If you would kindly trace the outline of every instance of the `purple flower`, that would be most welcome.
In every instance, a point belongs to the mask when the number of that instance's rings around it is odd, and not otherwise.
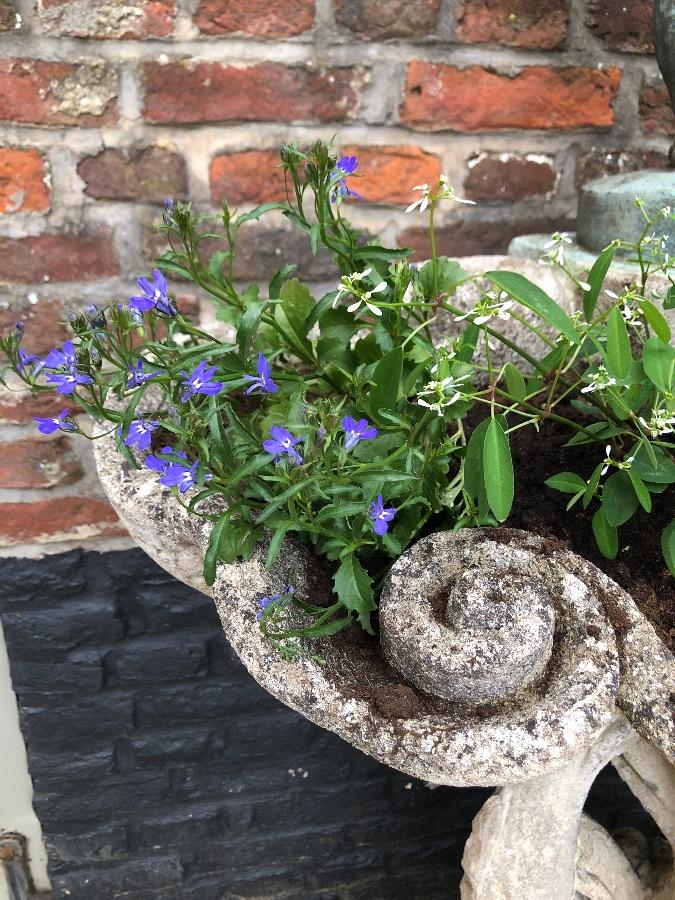
[[[129,303],[131,310],[139,314],[152,309],[158,314],[168,317],[174,316],[177,310],[174,302],[169,298],[167,293],[168,289],[167,280],[160,270],[155,269],[153,273],[153,279],[152,283],[145,278],[137,278],[137,283],[143,291],[142,295],[131,297]]]
[[[105,328],[106,322],[104,313],[94,304],[88,304],[85,308],[85,314],[90,326],[93,328]]]
[[[128,365],[130,376],[127,382],[127,388],[137,387],[150,380],[156,377],[159,377],[160,373],[145,373],[143,370],[144,361],[140,359],[135,367],[133,363]]]
[[[358,167],[358,159],[354,156],[342,156],[336,163],[335,171],[338,172],[342,175],[352,175]]]
[[[163,474],[172,463],[172,460],[164,459],[160,457],[152,454],[145,457],[145,465],[152,470]],[[171,446],[166,446],[160,452],[164,455],[172,455],[187,460],[187,454],[183,451],[174,451]]]
[[[257,376],[245,374],[244,378],[253,382],[250,387],[245,391],[247,395],[259,388],[264,392],[269,393],[274,393],[278,391],[278,386],[272,379],[270,365],[262,353],[258,353]]]
[[[284,597],[294,593],[295,590],[293,586],[288,585],[283,593],[279,592],[274,594],[270,597],[264,597],[257,601],[257,605],[258,609],[257,614],[257,620],[261,622],[265,611],[268,607],[282,599]]]
[[[163,220],[166,225],[169,225],[173,224],[173,217],[175,209],[175,203],[173,199],[167,196],[164,200],[164,205]]]
[[[34,374],[37,374],[42,368],[40,357],[34,354],[28,354],[22,349],[18,349],[18,361],[17,368],[23,372],[25,368],[35,362],[36,365]]]
[[[296,438],[285,428],[278,426],[270,426],[270,432],[272,439],[263,440],[263,447],[265,451],[275,456],[275,462],[278,462],[281,456],[286,454],[299,465],[303,462],[302,456],[295,450],[295,445],[301,442],[303,438]]]
[[[160,425],[160,421],[146,421],[142,419],[138,419],[132,421],[129,427],[128,434],[124,441],[125,446],[129,447],[136,445],[137,449],[143,451],[148,449],[150,445],[152,434]]]
[[[358,159],[354,156],[343,156],[338,160],[334,169],[331,175],[331,180],[337,179],[332,187],[331,202],[335,202],[338,198],[343,199],[350,197],[357,199],[364,199],[361,195],[349,188],[346,181],[346,176],[352,175],[358,167]]]
[[[378,434],[378,429],[370,425],[364,417],[357,422],[351,417],[348,416],[342,419],[342,427],[345,432],[345,450],[349,451],[355,447],[360,441],[374,439]]]
[[[160,484],[169,487],[177,487],[180,493],[183,494],[197,483],[198,479],[197,473],[199,466],[199,462],[197,459],[191,466],[170,462],[164,471],[160,479]],[[203,478],[204,483],[210,481],[213,477],[210,473],[206,473]]]
[[[373,522],[373,528],[375,533],[380,536],[384,535],[388,530],[388,523],[394,519],[396,512],[394,507],[385,508],[383,498],[380,493],[376,499],[372,501],[368,510],[368,514]]]
[[[49,352],[43,361],[44,368],[51,369],[67,368],[69,371],[74,372],[77,362],[75,349],[72,342],[67,341],[62,344],[62,349],[56,348]]]
[[[17,341],[21,341],[25,330],[25,325],[23,321],[17,322],[15,327],[16,337]]]
[[[47,382],[55,386],[55,390],[60,393],[65,395],[69,395],[73,394],[77,386],[84,384],[89,384],[93,383],[93,378],[73,371],[66,373],[51,373],[47,375]]]
[[[216,381],[212,381],[213,377],[217,370],[215,366],[207,368],[207,361],[202,360],[194,370],[190,376],[184,371],[180,373],[184,376],[183,385],[185,389],[180,399],[184,402],[195,394],[214,395],[219,393],[223,388],[223,383]]]
[[[34,417],[34,421],[38,422],[38,430],[42,433],[47,435],[52,434],[59,430],[67,432],[77,431],[79,426],[69,418],[69,410],[66,408],[61,411],[58,416],[53,418],[41,417]]]

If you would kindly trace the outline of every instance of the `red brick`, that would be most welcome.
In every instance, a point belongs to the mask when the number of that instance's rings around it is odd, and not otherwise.
[[[173,32],[173,18],[176,12],[173,0],[126,0],[113,4],[108,0],[38,0],[37,13],[42,31],[50,35],[102,39],[162,38]]]
[[[50,195],[48,184],[47,164],[45,158],[38,150],[31,148],[21,148],[5,147],[0,149],[0,214],[4,214],[22,211],[43,212],[49,209]]]
[[[391,38],[414,38],[432,34],[436,29],[441,4],[440,0],[335,0],[337,23],[362,39],[379,40]]]
[[[557,49],[563,45],[566,37],[568,18],[568,0],[485,0],[463,0],[458,11],[455,35],[458,41],[472,44],[490,42],[522,48]]]
[[[17,238],[0,237],[0,282],[36,283],[46,281],[56,282],[91,281],[119,274],[120,270],[112,242],[112,232],[107,228],[95,233],[45,234],[33,237]]]
[[[511,129],[567,129],[591,126],[608,127],[615,121],[612,103],[619,87],[621,72],[615,68],[598,69],[587,67],[554,68],[539,66],[523,68],[509,76],[476,66],[463,69],[446,65],[415,61],[409,63],[404,100],[399,114],[404,124],[432,131],[448,129],[466,132]]]
[[[17,30],[21,24],[21,20],[14,0],[0,0],[0,33]]]
[[[33,502],[0,504],[0,547],[26,543],[49,543],[71,540],[81,540],[103,535],[110,536],[126,535],[126,531],[107,501],[71,496]]]
[[[0,443],[0,488],[29,489],[47,488],[76,481],[83,475],[80,464],[67,438],[60,437],[52,440],[36,438]]]
[[[464,197],[480,202],[516,202],[529,197],[550,194],[555,188],[557,179],[550,160],[539,157],[521,157],[508,153],[500,154],[480,153],[468,162],[469,170],[464,182]]]
[[[314,0],[201,0],[195,15],[195,23],[202,33],[211,35],[230,34],[242,34],[258,38],[277,39],[299,35],[312,28],[314,21]]]
[[[341,148],[341,154],[350,156],[355,155],[360,163],[355,177],[350,178],[348,182],[354,190],[363,196],[364,201],[375,203],[409,204],[415,197],[411,189],[422,182],[432,184],[438,181],[441,171],[440,162],[437,156],[414,146],[359,146],[349,145]]]
[[[78,64],[7,58],[0,60],[0,120],[49,126],[77,125],[98,127],[114,124],[117,119],[116,95],[117,91],[117,75],[112,67],[103,62]]]
[[[37,303],[29,304],[19,308],[6,308],[0,309],[0,334],[5,335],[14,329],[17,322],[22,321],[25,326],[24,337],[21,345],[27,352],[41,354],[46,352],[70,337],[71,333],[63,323],[65,316],[61,305],[58,301],[46,299],[40,299]]]
[[[652,14],[653,16],[653,0],[593,0],[589,0],[586,19],[586,23],[607,49],[644,53],[654,53]]]
[[[181,124],[228,121],[279,121],[314,120],[324,122],[341,121],[356,115],[358,111],[358,96],[362,82],[361,76],[353,68],[318,69],[269,63],[243,67],[230,66],[217,63],[199,63],[185,61],[164,64],[154,63],[146,65],[144,73],[145,97],[144,116],[149,122]]]
[[[675,135],[675,118],[667,89],[663,83],[645,85],[640,95],[639,108],[643,123],[645,133],[664,133],[670,135]]]
[[[211,199],[215,203],[219,203],[225,198],[229,204],[272,202],[283,200],[286,196],[284,172],[279,166],[279,154],[272,150],[250,150],[241,152],[228,153],[216,156],[211,162],[210,171]]]
[[[86,184],[85,195],[99,199],[129,200],[144,202],[161,202],[165,197],[184,198],[188,193],[185,159],[181,155],[160,147],[148,147],[131,151],[107,149],[94,156],[84,158],[78,166],[78,173]]]
[[[645,168],[662,169],[669,167],[669,162],[666,154],[655,151],[647,151],[629,150],[615,151],[594,149],[578,158],[576,165],[576,188],[591,180]]]
[[[38,394],[34,398],[28,391],[19,389],[13,390],[0,386],[0,423],[22,424],[31,423],[34,417],[55,417],[66,407],[71,413],[81,411],[78,405],[71,402],[66,398],[51,391]]]
[[[535,217],[511,220],[483,221],[468,215],[464,219],[451,225],[436,230],[437,253],[453,257],[476,255],[505,254],[512,238],[518,235],[530,233],[551,233],[557,230],[574,230],[574,221],[557,217]],[[431,256],[428,228],[412,227],[403,231],[398,237],[398,247],[411,247],[414,251],[413,259],[419,261],[427,259]]]

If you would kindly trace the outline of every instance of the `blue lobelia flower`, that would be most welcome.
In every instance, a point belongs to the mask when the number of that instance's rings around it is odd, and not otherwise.
[[[388,531],[389,523],[395,518],[396,511],[394,507],[385,508],[383,498],[380,493],[376,499],[372,501],[368,510],[368,514],[373,522],[373,528],[375,533],[380,536],[384,535]]]
[[[196,394],[213,395],[218,394],[223,388],[223,383],[216,381],[212,381],[213,377],[217,370],[215,366],[207,367],[208,363],[203,359],[189,376],[185,371],[180,372],[184,377],[183,386],[185,389],[180,399],[184,402]]]
[[[163,220],[166,225],[173,225],[173,218],[175,210],[175,201],[169,197],[164,198],[164,205]]]
[[[80,385],[93,383],[93,379],[89,376],[72,371],[65,373],[49,373],[47,376],[47,382],[53,386],[57,392],[65,395],[69,395],[73,394],[76,388]]]
[[[124,441],[125,446],[129,447],[134,445],[141,451],[148,449],[150,445],[152,434],[160,425],[160,421],[146,421],[142,419],[137,419],[132,421],[129,427],[127,436]]]
[[[145,465],[152,470],[164,474],[167,469],[172,463],[172,460],[164,459],[152,454],[145,457]],[[183,451],[174,451],[171,446],[165,446],[160,452],[165,455],[172,455],[187,460],[187,454]]]
[[[302,457],[295,448],[295,445],[301,442],[303,438],[296,438],[285,428],[278,426],[270,426],[270,432],[272,439],[263,440],[263,449],[275,457],[275,462],[279,462],[281,456],[286,455],[299,465],[303,462]]]
[[[334,169],[331,175],[331,181],[334,181],[331,197],[331,202],[336,202],[337,198],[344,199],[348,197],[353,197],[357,199],[364,199],[361,195],[349,188],[346,181],[346,176],[352,175],[358,167],[358,159],[354,156],[343,156],[338,160]]]
[[[175,304],[168,296],[168,289],[167,280],[160,270],[154,269],[152,283],[145,278],[138,278],[137,283],[144,293],[130,298],[129,305],[132,311],[140,314],[152,309],[157,313],[166,317],[174,316],[177,310]]]
[[[71,373],[75,370],[77,361],[75,349],[72,342],[67,341],[62,344],[62,349],[56,348],[50,351],[44,359],[43,364],[44,368],[51,369],[67,368]]]
[[[378,434],[377,428],[371,426],[365,418],[356,421],[351,417],[348,416],[343,419],[341,424],[346,436],[345,439],[345,450],[349,451],[355,447],[360,441],[374,439]]]
[[[292,585],[288,585],[284,592],[279,592],[274,594],[270,597],[263,597],[257,601],[257,620],[261,622],[266,609],[271,605],[276,603],[283,598],[294,593],[295,589]]]
[[[143,369],[144,363],[143,359],[139,359],[137,364],[130,363],[128,367],[130,374],[127,384],[128,388],[138,387],[149,380],[159,376],[162,373],[145,373]]]
[[[57,431],[71,432],[79,430],[77,424],[69,419],[69,410],[66,408],[61,411],[58,416],[52,418],[46,417],[34,417],[34,421],[38,423],[38,430],[42,433],[47,435],[52,434]]]
[[[160,484],[167,487],[177,487],[181,495],[198,483],[198,475],[199,461],[197,460],[190,466],[172,462],[167,466],[160,478]],[[203,478],[204,483],[210,481],[213,477],[210,473],[206,473]]]
[[[22,372],[29,366],[34,363],[35,364],[34,375],[37,375],[43,366],[39,356],[34,354],[27,354],[23,349],[19,348],[18,353],[18,361],[17,368]]]
[[[278,386],[272,379],[270,365],[262,353],[259,353],[257,364],[257,377],[245,373],[244,378],[251,381],[252,383],[245,393],[249,394],[259,388],[266,393],[274,393],[278,391]]]

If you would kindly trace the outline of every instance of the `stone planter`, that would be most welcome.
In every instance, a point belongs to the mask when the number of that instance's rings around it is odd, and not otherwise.
[[[631,900],[675,897],[673,866],[645,871],[641,881],[609,834],[582,813],[584,800],[598,771],[610,760],[675,847],[675,732],[672,697],[675,686],[675,660],[628,594],[590,563],[556,544],[526,532],[504,529],[478,529],[425,537],[399,558],[385,583],[380,607],[381,645],[339,636],[321,641],[322,666],[306,657],[287,663],[262,635],[256,621],[256,601],[290,584],[315,603],[328,598],[331,588],[310,549],[288,537],[272,570],[264,570],[266,547],[259,546],[250,561],[220,566],[212,594],[228,639],[253,677],[276,698],[382,762],[415,777],[445,785],[498,787],[476,818],[464,854],[463,900]],[[208,530],[156,484],[156,473],[128,465],[109,436],[96,443],[98,472],[112,504],[136,541],[163,567],[186,583],[209,593],[200,575]],[[520,259],[462,260],[473,271],[499,266],[522,271],[553,293],[552,274]]]

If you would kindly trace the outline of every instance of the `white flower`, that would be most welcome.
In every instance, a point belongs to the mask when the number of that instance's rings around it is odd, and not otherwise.
[[[500,303],[494,298],[488,295],[481,300],[474,308],[473,310],[455,317],[455,321],[460,321],[472,317],[475,324],[480,325],[484,324],[495,316],[503,320],[508,320],[510,317],[509,309],[513,306],[513,301],[509,300]]]
[[[544,244],[544,249],[549,251],[548,256],[551,261],[561,265],[564,260],[564,244],[572,244],[573,242],[566,232],[561,233],[557,232],[552,235],[550,240]]]
[[[664,409],[657,409],[652,411],[652,416],[648,423],[642,416],[639,419],[640,424],[654,436],[658,436],[675,431],[675,415]]]
[[[387,284],[383,281],[369,291],[355,293],[357,300],[347,308],[349,312],[356,312],[363,303],[375,316],[382,316],[382,311],[375,303],[371,302],[372,295],[379,293],[387,289]]]
[[[435,193],[433,193],[428,183],[421,184],[413,187],[412,191],[422,191],[422,197],[415,201],[406,208],[405,212],[408,213],[417,209],[421,212],[425,211],[431,201],[437,201],[443,199],[449,199],[461,203],[471,205],[475,205],[475,201],[470,200],[456,196],[454,190],[449,184],[447,176],[440,174],[438,186]]]
[[[423,196],[408,206],[404,212],[409,213],[419,207],[419,211],[421,212],[425,211],[429,204],[430,194],[430,190],[429,185],[426,183],[421,185],[415,186],[411,189],[414,191],[422,191]]]
[[[611,465],[619,469],[628,469],[630,468],[635,457],[635,455],[633,455],[620,462],[613,460],[611,456],[611,445],[607,444],[605,450],[606,456],[604,461],[605,465],[601,471],[601,475],[605,475]]]
[[[608,387],[616,384],[616,379],[610,376],[605,366],[600,365],[595,373],[589,376],[589,382],[585,387],[581,389],[581,393],[592,393],[599,390],[602,390]]]
[[[456,378],[448,376],[439,381],[429,381],[417,395],[417,404],[434,411],[441,417],[444,409],[454,404],[464,396],[462,389],[464,386],[460,383],[470,376],[466,375]],[[433,398],[431,403],[425,397]]]
[[[339,287],[335,298],[332,304],[334,310],[337,306],[342,294],[351,294],[359,290],[359,283],[372,273],[372,268],[370,267],[361,272],[355,272],[341,278],[341,283]]]
[[[587,282],[583,281],[579,281],[579,287],[585,292],[587,292],[591,290],[591,285]]]

